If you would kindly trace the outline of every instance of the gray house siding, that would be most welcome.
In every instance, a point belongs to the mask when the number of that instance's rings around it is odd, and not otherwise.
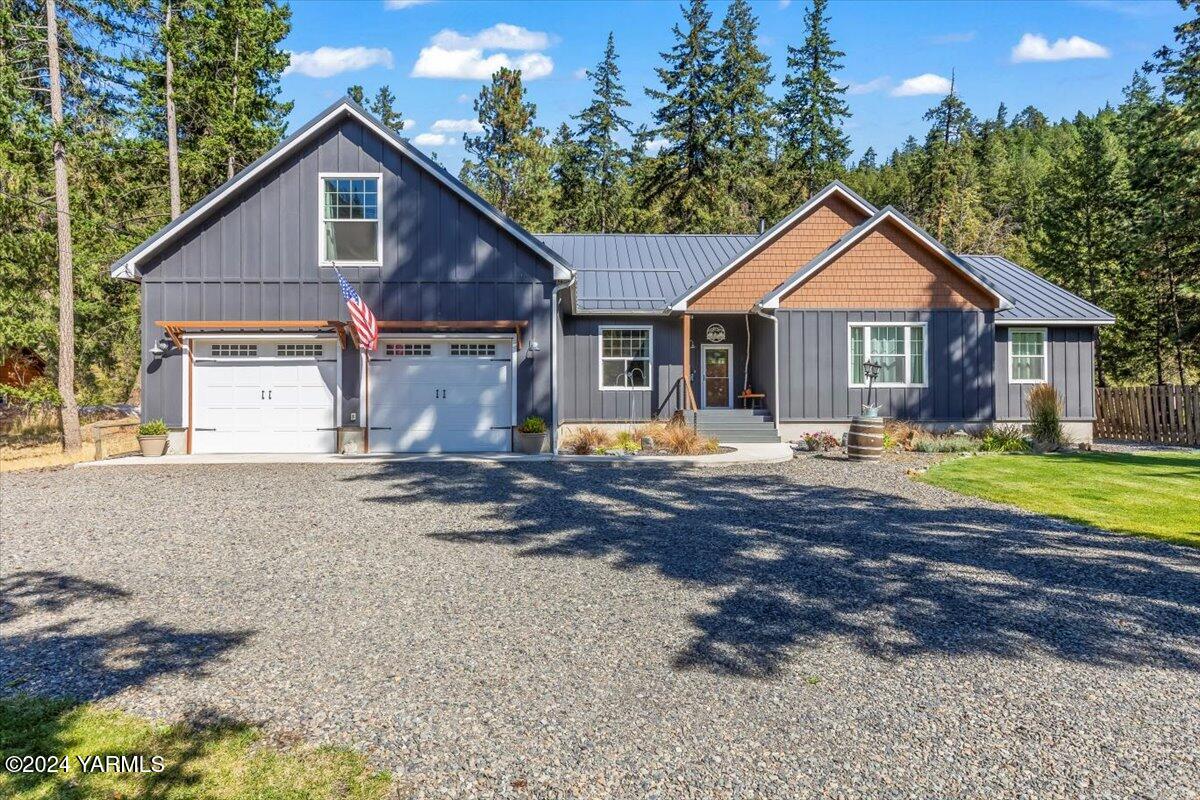
[[[525,339],[539,342],[540,352],[518,356],[518,414],[550,417],[553,273],[548,263],[358,121],[344,118],[280,163],[142,265],[143,413],[146,418],[162,417],[172,426],[182,425],[183,360],[177,352],[156,361],[147,353],[163,332],[154,325],[155,320],[264,320],[347,319],[333,269],[318,267],[318,175],[322,172],[382,172],[382,267],[347,267],[344,272],[380,320],[529,320]],[[351,348],[343,352],[343,424],[358,410],[357,353]]]
[[[849,387],[849,323],[853,321],[878,322],[923,322],[927,324],[929,362],[927,387],[876,389],[876,400],[885,416],[925,421],[986,421],[993,418],[994,402],[993,362],[996,351],[991,313],[948,310],[907,311],[781,310],[776,311],[780,327],[780,363],[781,407],[777,413],[780,422],[843,421],[858,413],[866,398],[866,389]]]
[[[563,319],[562,360],[560,364],[561,397],[560,404],[560,419],[564,422],[609,422],[649,420],[654,417],[668,417],[683,406],[681,327],[679,320],[659,317],[613,316],[570,316]],[[652,378],[650,391],[602,391],[599,382],[599,362],[600,328],[609,325],[630,325],[652,328]]]
[[[1079,421],[1094,420],[1094,361],[1095,327],[1060,327],[1052,326],[1047,328],[1049,383],[1058,389],[1064,400],[1064,419]],[[995,348],[996,400],[996,418],[1000,420],[1022,420],[1027,417],[1026,398],[1033,385],[1027,384],[1011,384],[1009,380],[1009,325],[997,328]]]
[[[750,376],[751,387],[756,391],[766,395],[764,401],[766,408],[774,415],[778,415],[779,401],[775,379],[775,334],[774,323],[758,315],[754,315],[750,317],[751,329]]]

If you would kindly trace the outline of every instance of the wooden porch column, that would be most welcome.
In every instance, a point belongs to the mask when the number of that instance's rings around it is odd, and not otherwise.
[[[684,313],[682,319],[683,354],[682,358],[685,393],[684,401],[685,409],[690,410],[696,410],[697,406],[691,381],[691,359],[690,355],[691,333],[691,315]]]

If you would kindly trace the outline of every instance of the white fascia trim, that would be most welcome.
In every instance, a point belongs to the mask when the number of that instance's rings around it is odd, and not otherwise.
[[[749,248],[702,282],[671,303],[670,310],[681,311],[686,310],[688,302],[751,256],[776,239],[796,222],[816,208],[821,202],[832,194],[836,193],[869,216],[876,214],[877,210],[858,197],[839,182],[833,182],[827,186],[766,232]]]
[[[324,129],[325,125],[343,113],[348,114],[366,126],[387,143],[413,160],[436,179],[494,222],[510,232],[551,264],[556,279],[565,280],[574,273],[548,247],[438,170],[427,165],[425,156],[401,143],[397,136],[364,113],[348,100],[343,99],[334,105],[316,121],[306,124],[306,130],[277,151],[237,176],[216,194],[189,209],[180,219],[184,221],[126,262],[113,268],[110,273],[113,278],[129,277],[136,280],[136,264],[146,256],[156,252],[199,219],[205,211],[239,190],[279,160],[304,144]],[[127,276],[131,270],[135,275]]]
[[[1075,320],[1053,319],[997,319],[994,324],[998,327],[1019,327],[1040,326],[1081,327],[1107,326],[1115,324],[1115,319],[1105,320]]]
[[[990,286],[964,267],[938,242],[916,227],[901,214],[891,207],[887,207],[862,225],[859,230],[835,247],[818,256],[801,272],[794,276],[767,296],[761,304],[764,309],[777,309],[782,299],[832,260],[846,251],[886,220],[890,219],[896,222],[942,257],[945,262],[997,301],[999,310],[1011,309],[1011,303]]]

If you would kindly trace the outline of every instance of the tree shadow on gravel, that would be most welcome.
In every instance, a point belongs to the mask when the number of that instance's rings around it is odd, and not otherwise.
[[[0,627],[20,622],[19,629],[0,628],[0,695],[17,692],[85,700],[100,699],[167,674],[202,675],[206,665],[250,639],[252,631],[190,631],[144,619],[101,628],[88,624],[89,604],[125,603],[133,599],[129,592],[115,585],[50,571],[23,571],[0,577]],[[30,629],[27,619],[38,619],[39,614],[50,618]]]
[[[713,473],[652,465],[567,465],[560,463],[505,466],[460,463],[436,465],[389,464],[349,480],[378,482],[387,491],[368,500],[399,505],[420,501],[465,507],[453,517],[468,523],[433,536],[447,542],[512,546],[520,557],[607,559],[617,571],[650,567],[665,578],[714,590],[720,596],[709,609],[693,614],[694,637],[674,659],[674,667],[749,677],[772,677],[806,646],[834,637],[878,658],[897,660],[929,654],[964,655],[985,654],[1014,660],[1042,654],[1097,666],[1150,665],[1191,670],[1200,669],[1200,554],[1148,540],[1121,538],[1038,517],[976,505],[967,497],[956,507],[929,509],[884,491],[798,483],[783,469]]]

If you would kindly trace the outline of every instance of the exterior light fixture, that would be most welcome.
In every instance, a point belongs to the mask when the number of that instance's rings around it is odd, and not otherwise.
[[[863,363],[864,375],[867,380],[867,392],[866,403],[862,405],[864,416],[871,417],[878,416],[879,406],[873,402],[875,398],[874,382],[878,378],[882,365],[877,362],[868,360]]]

